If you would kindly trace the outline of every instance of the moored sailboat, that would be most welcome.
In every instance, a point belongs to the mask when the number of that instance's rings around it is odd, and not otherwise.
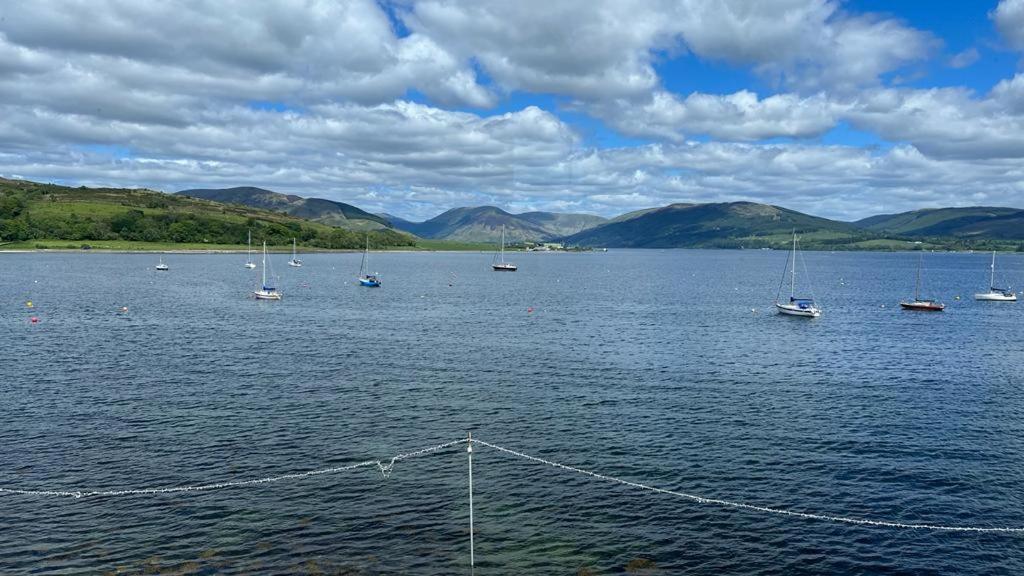
[[[156,270],[161,271],[169,271],[169,267],[163,260],[162,256],[161,254],[159,261],[159,262],[155,267]]]
[[[262,279],[260,288],[254,291],[255,298],[259,300],[281,300],[282,295],[272,284],[268,284],[267,275],[267,260],[266,241],[263,242]]]
[[[1007,289],[995,287],[995,283],[994,276],[996,252],[993,250],[990,268],[990,287],[988,292],[984,293],[976,293],[974,296],[975,300],[984,301],[1017,301],[1017,294]]]
[[[294,267],[301,267],[303,264],[302,260],[297,258],[296,247],[296,240],[297,239],[293,238],[293,251],[292,258],[288,261],[288,265]]]
[[[367,232],[366,239],[366,243],[361,263],[358,279],[361,286],[370,287],[381,287],[381,279],[379,278],[379,274],[375,273],[372,274],[368,272],[368,249],[369,241]]]
[[[794,229],[791,255],[787,262],[787,268],[790,273],[791,285],[791,292],[788,302],[781,302],[781,297],[782,283],[780,283],[779,292],[775,303],[778,313],[785,315],[810,318],[818,318],[821,314],[821,310],[816,304],[812,293],[811,297],[796,297],[796,276],[797,258],[798,254],[797,249],[797,237]],[[785,279],[785,273],[784,271],[783,284]]]
[[[923,252],[919,256],[915,289],[915,296],[913,301],[901,301],[900,306],[904,309],[918,311],[943,311],[945,307],[943,303],[930,299],[920,299],[921,276],[923,261]]]
[[[506,262],[504,257],[505,235],[505,226],[502,224],[501,237],[499,251],[495,253],[494,259],[492,263],[492,271],[501,271],[512,272],[517,271],[517,266],[512,263]]]

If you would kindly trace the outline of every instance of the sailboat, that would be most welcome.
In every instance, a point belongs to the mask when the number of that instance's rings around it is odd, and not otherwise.
[[[302,260],[297,259],[296,250],[296,240],[297,239],[293,238],[293,251],[292,258],[288,261],[288,265],[294,267],[300,267],[303,265]]]
[[[1017,295],[1008,289],[999,288],[995,287],[994,276],[996,252],[993,250],[992,259],[990,266],[990,288],[988,293],[976,293],[974,296],[975,300],[984,301],[1017,301]]]
[[[161,271],[167,271],[169,270],[169,266],[163,262],[162,255],[161,254],[159,262],[155,267],[156,270]]]
[[[780,302],[782,283],[780,283],[779,293],[776,299],[775,306],[780,314],[800,317],[813,318],[818,318],[821,314],[821,309],[816,306],[813,295],[809,298],[798,298],[795,291],[797,259],[797,237],[794,229],[791,257],[787,261],[787,268],[789,268],[791,281],[791,293],[788,302]],[[783,283],[785,278],[785,272],[784,270]]]
[[[501,271],[512,272],[517,271],[517,267],[515,264],[506,262],[504,258],[505,234],[505,226],[502,224],[501,239],[499,251],[495,253],[494,259],[492,263],[492,271]]]
[[[245,269],[256,269],[256,264],[252,261],[251,254],[251,230],[248,231],[247,250],[247,260],[245,264]]]
[[[923,252],[919,256],[919,262],[916,279],[915,296],[913,301],[901,301],[900,305],[903,309],[921,311],[941,311],[945,309],[945,304],[929,299],[920,299],[921,276],[923,261]]]
[[[263,242],[262,279],[260,288],[254,292],[255,298],[259,300],[281,300],[282,296],[280,292],[274,287],[268,284],[267,275],[267,260],[266,241]]]
[[[358,279],[361,286],[372,287],[381,287],[381,281],[378,274],[372,274],[368,273],[368,247],[369,243],[368,234],[366,236],[366,244],[363,255]]]

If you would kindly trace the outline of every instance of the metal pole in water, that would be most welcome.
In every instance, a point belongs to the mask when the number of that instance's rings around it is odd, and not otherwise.
[[[468,459],[469,500],[469,529],[470,551],[471,568],[475,567],[475,554],[474,545],[473,522],[473,489],[472,466],[472,453],[473,449],[471,432],[468,432],[468,439],[467,447]]]

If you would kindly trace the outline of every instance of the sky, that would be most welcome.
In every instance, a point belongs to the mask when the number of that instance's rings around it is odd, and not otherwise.
[[[200,187],[252,186],[344,202],[418,221],[457,206],[495,205],[514,212],[545,210],[610,215],[677,202],[758,201],[843,220],[929,207],[979,205],[1024,207],[1024,1],[740,0],[262,0],[35,0],[0,3],[0,176],[72,185],[134,187],[171,191]]]

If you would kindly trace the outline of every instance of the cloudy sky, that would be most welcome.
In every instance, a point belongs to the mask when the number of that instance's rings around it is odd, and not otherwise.
[[[35,0],[0,3],[0,176],[73,184],[145,187],[166,190],[247,185],[350,202],[367,209],[422,220],[454,206],[494,204],[517,212],[534,209],[614,214],[667,203],[746,200],[769,202],[824,216],[852,219],[879,213],[945,205],[1024,206],[1024,0],[891,2],[879,0],[463,0]]]

